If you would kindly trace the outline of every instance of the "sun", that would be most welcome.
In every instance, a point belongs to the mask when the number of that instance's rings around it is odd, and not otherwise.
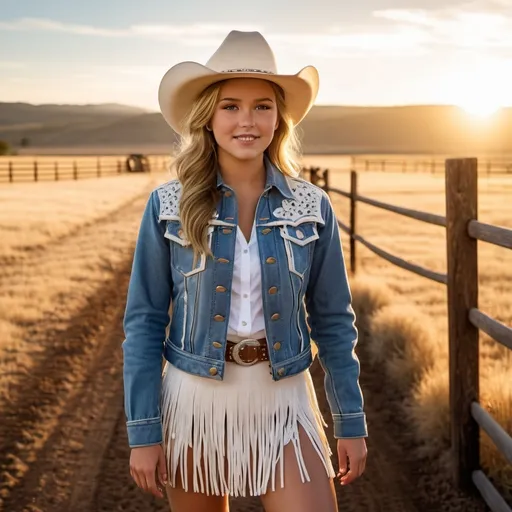
[[[475,116],[483,118],[489,117],[498,111],[503,107],[499,102],[494,100],[490,97],[485,98],[473,98],[466,101],[462,101],[458,102],[459,106],[465,110],[468,113]]]

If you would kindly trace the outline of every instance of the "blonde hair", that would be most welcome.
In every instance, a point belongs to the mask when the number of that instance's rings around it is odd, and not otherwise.
[[[173,163],[182,188],[181,198],[179,207],[182,228],[194,251],[194,267],[201,253],[213,256],[208,244],[207,229],[209,220],[211,220],[220,196],[217,186],[217,163],[216,144],[213,134],[206,128],[214,114],[222,81],[207,87],[193,105],[183,123],[184,127],[180,145]],[[269,81],[275,92],[279,123],[271,143],[265,152],[270,160],[280,171],[289,176],[298,176],[301,168],[298,162],[300,145],[296,129],[286,109],[284,91],[277,85]]]

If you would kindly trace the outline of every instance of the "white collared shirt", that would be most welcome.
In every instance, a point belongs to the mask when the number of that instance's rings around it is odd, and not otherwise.
[[[228,334],[246,337],[260,338],[265,337],[265,328],[261,287],[261,274],[258,245],[254,221],[251,233],[249,243],[238,225],[237,229],[231,298],[231,302],[228,329]]]

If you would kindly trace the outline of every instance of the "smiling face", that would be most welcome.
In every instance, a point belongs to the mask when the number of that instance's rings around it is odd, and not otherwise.
[[[232,158],[241,161],[249,161],[262,158],[263,153],[271,143],[278,124],[279,117],[274,89],[269,82],[261,79],[242,79],[229,79],[221,85],[217,103],[212,119],[209,123],[218,146],[218,156],[220,161]]]

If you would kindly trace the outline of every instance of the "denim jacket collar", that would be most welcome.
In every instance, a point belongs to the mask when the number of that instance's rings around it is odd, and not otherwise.
[[[266,170],[266,179],[265,190],[268,190],[275,186],[285,198],[291,199],[295,198],[289,185],[287,178],[271,161],[267,154],[265,152],[264,158],[264,162]],[[224,185],[225,186],[222,176],[219,170],[217,170],[217,189]]]

